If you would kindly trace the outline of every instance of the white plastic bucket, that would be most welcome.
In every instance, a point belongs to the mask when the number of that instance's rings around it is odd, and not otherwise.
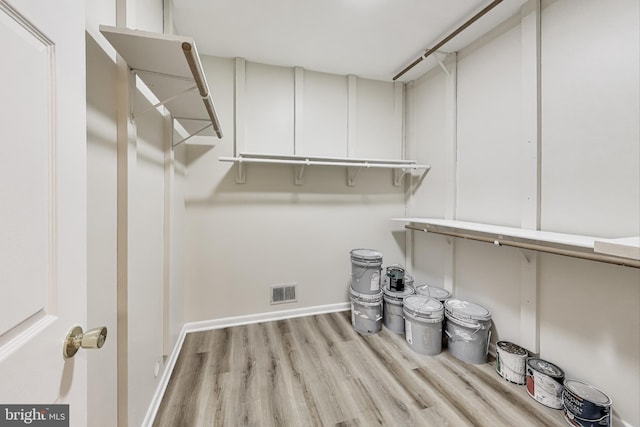
[[[452,295],[449,291],[444,288],[426,284],[416,286],[416,294],[425,296],[436,299],[443,304]],[[442,336],[442,347],[447,348],[446,324],[446,317],[443,321],[442,327],[443,331]]]
[[[435,355],[441,353],[442,335],[442,321],[444,317],[444,309],[442,304],[438,300],[419,295],[409,295],[404,300],[403,312],[405,319],[405,338],[410,348],[417,353],[425,355]]]
[[[416,286],[416,295],[422,295],[439,300],[443,304],[451,295],[449,291],[443,288],[427,284]]]
[[[447,341],[449,352],[455,357],[462,361],[472,364],[481,364],[486,363],[487,359],[491,330],[491,312],[481,305],[471,302],[455,299],[448,299],[445,303],[446,329]]]
[[[352,270],[351,276],[352,278],[352,288],[357,292],[361,294],[378,294],[380,291],[381,279],[382,253],[378,251],[370,249],[354,249],[350,251],[351,256]]]
[[[375,334],[380,331],[382,323],[382,305],[383,294],[381,290],[376,294],[362,294],[350,287],[351,309],[351,320],[353,328],[359,333],[365,335]]]
[[[403,334],[405,331],[405,321],[403,313],[404,298],[413,294],[414,292],[414,288],[405,284],[404,291],[398,292],[391,290],[388,285],[383,285],[383,298],[384,302],[383,311],[383,323],[386,328],[398,334]]]

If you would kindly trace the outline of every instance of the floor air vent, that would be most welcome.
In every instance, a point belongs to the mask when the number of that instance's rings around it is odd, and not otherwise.
[[[292,302],[296,301],[296,284],[291,284],[289,285],[280,285],[271,287],[271,305],[276,304]]]

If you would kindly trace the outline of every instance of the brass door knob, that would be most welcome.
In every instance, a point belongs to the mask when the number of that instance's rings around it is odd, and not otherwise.
[[[107,335],[107,329],[105,326],[92,329],[84,333],[80,326],[76,326],[69,331],[65,340],[63,350],[63,354],[65,358],[70,358],[74,356],[80,348],[91,349],[99,349],[104,345]]]

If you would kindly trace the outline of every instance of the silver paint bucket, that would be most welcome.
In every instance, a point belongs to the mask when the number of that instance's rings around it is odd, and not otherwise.
[[[397,292],[390,289],[386,283],[383,287],[383,298],[384,302],[383,309],[383,323],[386,328],[398,334],[403,334],[405,331],[405,321],[403,312],[404,298],[413,294],[414,292],[414,288],[405,284],[403,291]]]
[[[410,348],[417,353],[425,355],[435,355],[441,353],[442,322],[444,315],[444,307],[438,300],[418,295],[410,295],[405,298],[403,310],[405,321],[405,338]]]
[[[545,360],[536,358],[529,358],[526,363],[526,386],[528,394],[535,400],[544,405],[554,409],[563,409],[563,397],[562,399],[563,390],[564,372],[557,366]]]
[[[443,288],[427,284],[424,284],[416,286],[416,294],[425,296],[436,299],[443,304],[452,295],[449,291]],[[446,317],[443,321],[442,327],[443,331],[442,336],[442,347],[447,348],[446,324]]]
[[[611,407],[612,401],[610,397],[600,390],[589,384],[576,380],[564,380],[563,401],[564,415],[569,424],[578,427],[611,427]]]
[[[351,277],[352,281],[351,287],[357,292],[361,294],[378,294],[380,291],[381,279],[382,253],[376,250],[368,249],[353,249],[350,253],[351,257],[352,269]]]
[[[491,330],[491,312],[483,306],[472,302],[455,299],[450,298],[444,302],[446,321],[446,327],[447,343],[449,351],[456,358],[467,363],[474,364],[481,364],[486,363],[487,359]]]
[[[365,335],[375,334],[380,331],[382,323],[382,305],[383,294],[381,290],[376,294],[362,294],[350,287],[351,311],[351,320],[353,328],[359,333]]]
[[[525,349],[513,343],[506,341],[499,341],[496,345],[496,372],[507,381],[520,385],[526,384],[526,361],[528,353]]]

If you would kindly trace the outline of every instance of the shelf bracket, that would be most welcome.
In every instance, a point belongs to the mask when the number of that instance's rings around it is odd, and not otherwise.
[[[407,168],[403,168],[401,169],[394,169],[393,172],[393,184],[396,188],[397,187],[401,186],[402,182],[402,180],[409,170]]]
[[[193,85],[181,91],[176,94],[165,99],[159,101],[151,106],[140,111],[134,111],[133,102],[131,102],[132,106],[131,111],[131,120],[134,120],[135,118],[143,115],[150,111],[154,110],[161,106],[165,106],[165,104],[174,100],[187,93],[192,92],[197,90],[197,86]],[[157,73],[146,71],[141,70],[131,69],[131,73],[134,77],[141,73],[153,74],[157,74],[164,75],[161,73]],[[180,80],[192,81],[192,80],[176,77],[178,76],[167,76],[172,78],[176,78]]]
[[[207,119],[188,119],[191,120],[202,121],[206,121],[210,123],[209,124],[190,134],[186,137],[177,142],[172,145],[172,148],[174,148],[180,144],[186,141],[194,136],[213,126],[213,123],[209,122],[210,121]]]
[[[347,185],[351,187],[355,186],[355,179],[360,171],[361,167],[347,167]]]
[[[449,70],[446,67],[443,62],[443,60],[437,54],[441,52],[435,52],[433,55],[439,65],[447,76],[449,76],[451,75]],[[449,55],[449,53],[445,52],[444,51],[445,56],[445,60]]]
[[[304,183],[304,173],[305,167],[308,165],[304,164],[302,165],[294,165],[294,181],[295,185],[303,185]],[[308,158],[306,161],[309,162]]]
[[[237,163],[236,176],[236,184],[244,184],[246,181],[245,165],[242,160],[241,158]]]

